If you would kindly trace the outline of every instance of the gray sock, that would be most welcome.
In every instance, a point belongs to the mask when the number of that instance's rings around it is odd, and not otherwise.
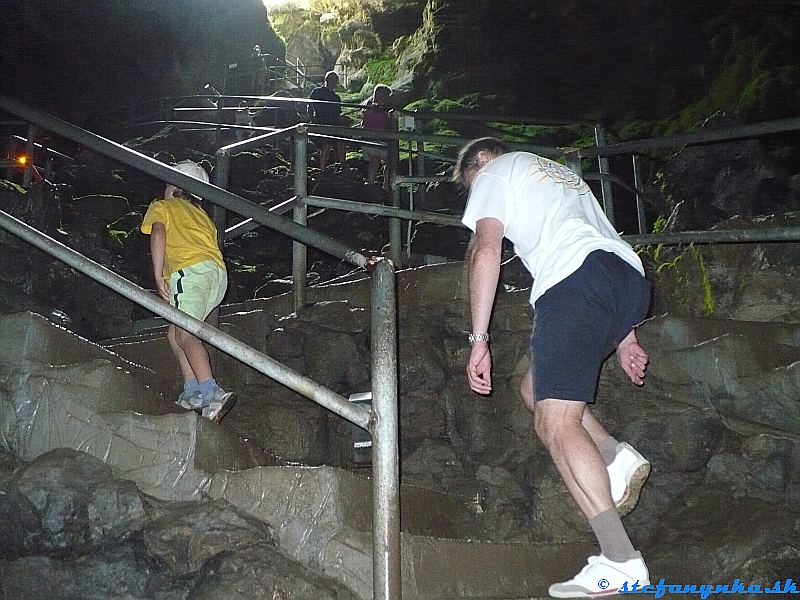
[[[609,435],[609,436],[596,445],[606,466],[610,465],[616,456],[616,448],[619,443],[613,436]]]
[[[616,508],[612,508],[605,511],[588,520],[600,544],[602,554],[610,560],[617,562],[624,562],[638,556],[624,528]]]

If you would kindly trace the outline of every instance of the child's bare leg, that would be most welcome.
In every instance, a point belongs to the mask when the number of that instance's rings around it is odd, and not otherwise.
[[[210,362],[209,355],[201,340],[190,333],[180,328],[176,328],[176,341],[178,345],[183,352],[188,363],[198,382],[202,383],[213,378]]]
[[[167,338],[173,353],[179,364],[184,383],[193,380],[197,380],[197,377],[191,366],[186,354],[177,341],[177,331],[182,331],[173,324],[171,324],[168,329]]]

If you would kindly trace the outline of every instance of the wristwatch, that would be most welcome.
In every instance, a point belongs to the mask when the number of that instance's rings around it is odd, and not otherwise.
[[[488,342],[490,338],[489,333],[470,333],[468,336],[468,340],[470,343],[479,342]]]

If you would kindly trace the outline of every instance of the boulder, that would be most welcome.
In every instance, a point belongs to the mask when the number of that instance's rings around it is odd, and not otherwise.
[[[199,571],[209,560],[225,552],[234,552],[255,547],[272,546],[272,532],[267,524],[241,513],[224,499],[208,502],[179,504],[169,508],[164,515],[148,523],[144,529],[144,542],[148,552],[159,559],[174,575],[180,576]]]

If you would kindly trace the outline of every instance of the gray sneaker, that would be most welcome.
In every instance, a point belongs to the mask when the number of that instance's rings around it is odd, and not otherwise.
[[[186,390],[182,391],[176,400],[176,404],[182,408],[188,410],[201,410],[206,406],[202,399],[202,395],[199,389],[191,392]]]
[[[208,404],[202,411],[202,416],[210,420],[215,423],[219,423],[227,414],[236,402],[237,398],[233,392],[225,392],[220,386],[215,387]]]

